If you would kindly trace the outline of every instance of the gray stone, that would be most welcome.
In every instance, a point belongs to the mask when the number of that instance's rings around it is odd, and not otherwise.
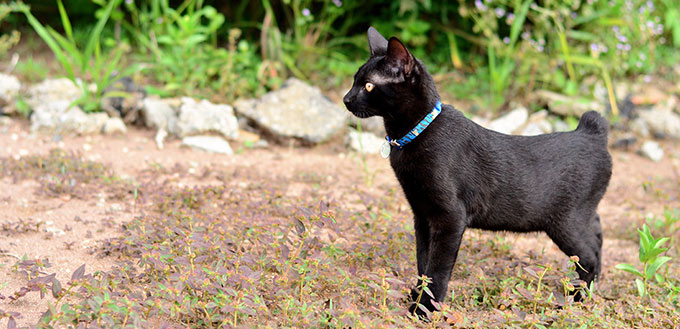
[[[640,153],[653,161],[658,162],[662,160],[664,154],[663,150],[657,142],[651,141],[645,141],[640,149]]]
[[[233,151],[230,146],[228,142],[222,138],[217,136],[190,136],[182,138],[182,145],[209,152],[223,154],[232,155]]]
[[[483,127],[488,128],[489,124],[490,124],[490,120],[486,118],[479,116],[474,116],[470,117],[470,121],[471,120],[477,124]]]
[[[547,133],[542,129],[545,127],[540,127],[542,126],[537,123],[529,123],[529,124],[525,126],[522,130],[520,134],[524,136],[533,136],[543,134]]]
[[[571,130],[570,126],[564,121],[558,119],[554,121],[552,127],[554,132],[566,132]]]
[[[128,131],[125,124],[121,118],[117,117],[111,117],[113,118],[108,118],[104,124],[102,131],[105,134],[113,134],[117,133],[124,134]]]
[[[232,107],[224,104],[214,104],[206,100],[197,101],[192,98],[187,97],[183,97],[177,124],[178,130],[178,135],[182,137],[192,135],[210,132],[216,132],[227,138],[234,139],[238,138],[238,122],[236,118]]]
[[[15,112],[15,106],[14,106],[16,97],[18,94],[21,87],[21,84],[17,78],[11,75],[0,73],[0,114],[9,114]]]
[[[680,116],[669,109],[659,107],[655,107],[650,110],[644,111],[639,111],[639,117],[646,122],[651,133],[656,136],[663,136],[676,139],[680,139]]]
[[[163,129],[172,134],[176,135],[178,134],[177,119],[177,111],[173,108],[168,100],[164,100],[157,98],[145,98],[141,109],[143,122],[147,127]]]
[[[82,95],[82,89],[72,81],[66,78],[60,78],[58,79],[47,79],[38,84],[31,86],[27,91],[27,98],[25,99],[28,105],[35,110],[36,108],[51,102],[58,101],[65,101],[68,105],[79,99]]]
[[[81,88],[70,80],[65,78],[59,79],[48,79],[29,88],[27,92],[26,102],[32,108],[33,112],[31,116],[31,132],[68,133],[87,134],[100,133],[108,117],[105,113],[99,113],[87,114],[81,110],[78,106],[71,106],[71,104],[80,98],[82,94]]]
[[[544,110],[539,111],[535,112],[530,115],[526,125],[522,128],[520,134],[526,136],[532,136],[542,134],[551,133],[553,130],[552,126],[547,119],[548,115],[548,111]]]
[[[650,132],[649,126],[645,120],[641,118],[636,118],[629,123],[629,127],[631,131],[639,136],[644,138],[649,137],[651,133]]]
[[[383,136],[386,134],[382,117],[377,116],[366,118],[360,119],[350,114],[349,120],[352,127],[357,127],[357,119],[361,123],[362,132],[370,132],[375,134],[379,136]]]
[[[495,131],[506,134],[510,134],[512,133],[524,125],[528,118],[528,111],[525,107],[520,107],[494,120],[489,124],[488,128]]]
[[[600,113],[604,113],[604,106],[598,102],[576,97],[572,97],[546,90],[538,90],[535,94],[537,101],[548,105],[551,112],[561,115],[569,115],[579,117],[586,112],[592,110]]]
[[[345,128],[349,112],[332,102],[322,94],[318,88],[309,85],[299,80],[293,78],[286,81],[280,90],[271,92],[259,99],[241,100],[235,103],[236,112],[256,122],[258,126],[279,137],[290,138],[299,138],[312,143],[324,142]]]
[[[109,116],[104,113],[97,113],[87,114],[76,106],[68,107],[71,103],[67,100],[57,100],[34,107],[31,117],[31,132],[58,133],[68,133],[87,134],[100,133]]]
[[[350,129],[348,134],[346,138],[346,143],[354,150],[358,152],[362,152],[366,154],[379,154],[381,146],[386,140],[370,132],[362,132],[360,133],[356,130]]]
[[[634,147],[638,140],[636,136],[631,134],[627,134],[615,140],[611,143],[611,148],[615,149],[619,149],[629,151]]]

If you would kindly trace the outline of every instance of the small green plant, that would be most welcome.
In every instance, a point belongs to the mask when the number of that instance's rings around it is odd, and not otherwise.
[[[261,93],[279,85],[281,81],[275,71],[262,62],[255,52],[257,48],[250,42],[241,38],[242,30],[238,28],[230,28],[226,34],[226,47],[218,47],[218,36],[225,26],[225,16],[212,6],[204,5],[203,1],[191,0],[184,1],[180,6],[173,8],[167,0],[154,0],[137,4],[131,1],[124,4],[130,18],[129,22],[122,19],[121,24],[140,48],[142,59],[151,61],[143,71],[144,75],[162,84],[162,89],[148,88],[149,92],[163,95],[190,94],[201,97],[225,99],[230,102],[237,98]]]
[[[642,230],[638,230],[640,238],[639,247],[639,259],[642,266],[641,270],[634,266],[629,264],[618,264],[616,268],[636,275],[635,283],[639,296],[643,297],[649,294],[648,289],[649,281],[653,279],[658,283],[663,283],[664,277],[658,271],[663,265],[673,258],[660,255],[669,249],[662,246],[669,241],[669,237],[663,237],[656,239],[652,236],[648,226],[644,223]]]
[[[114,0],[109,2],[94,28],[90,31],[84,48],[76,42],[70,20],[61,0],[57,0],[57,4],[65,36],[60,34],[51,27],[42,25],[31,13],[29,7],[22,4],[15,9],[25,15],[30,25],[52,51],[66,73],[68,78],[81,87],[83,94],[81,98],[75,101],[73,105],[80,105],[85,112],[99,111],[102,98],[110,97],[126,97],[125,93],[117,91],[107,91],[107,89],[120,78],[131,75],[136,69],[134,66],[124,70],[120,69],[122,56],[129,46],[124,44],[115,48],[108,57],[102,53],[102,47],[100,37],[113,9],[120,5],[121,0]],[[89,88],[90,83],[95,84],[93,89]],[[85,80],[80,82],[77,77]]]
[[[29,55],[24,59],[20,60],[15,67],[15,71],[21,75],[24,79],[33,82],[37,82],[45,79],[49,70],[48,66],[42,61],[34,59],[33,56]]]

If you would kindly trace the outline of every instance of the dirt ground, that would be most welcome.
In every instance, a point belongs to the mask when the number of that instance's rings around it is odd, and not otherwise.
[[[311,148],[273,146],[263,149],[244,149],[232,142],[236,154],[232,156],[211,154],[181,147],[178,140],[167,141],[163,150],[156,148],[153,131],[131,128],[125,136],[66,136],[62,138],[31,135],[26,120],[14,120],[10,125],[0,127],[0,158],[45,154],[54,148],[77,151],[86,159],[110,165],[118,176],[138,177],[146,170],[160,166],[170,168],[178,164],[187,169],[186,174],[173,174],[177,185],[208,184],[210,180],[200,179],[205,170],[226,170],[241,173],[233,184],[248,184],[248,176],[277,177],[294,181],[287,186],[286,195],[295,196],[310,192],[315,182],[322,180],[332,183],[333,189],[329,192],[340,200],[351,202],[352,192],[358,186],[375,191],[400,189],[388,162],[376,155],[366,156],[368,173],[364,170],[359,156],[342,145],[340,137],[329,143]],[[99,257],[95,251],[101,241],[121,234],[120,225],[132,219],[143,205],[135,205],[134,200],[112,201],[103,194],[93,193],[84,199],[50,198],[37,193],[40,186],[35,180],[22,180],[15,184],[9,177],[0,181],[0,224],[18,228],[11,233],[0,231],[0,295],[10,296],[25,284],[26,278],[12,270],[13,265],[23,256],[33,259],[48,259],[52,266],[46,271],[55,272],[59,281],[66,282],[74,270],[84,263],[88,272],[111,269],[116,257]],[[602,290],[607,291],[607,272],[613,271],[616,264],[637,259],[637,242],[634,228],[641,224],[648,213],[661,214],[665,206],[680,208],[677,189],[680,178],[680,145],[676,142],[661,142],[666,154],[662,162],[656,163],[632,152],[613,150],[614,168],[612,180],[599,210],[604,228],[604,244]],[[31,294],[12,303],[8,299],[0,300],[0,309],[11,312],[19,312],[24,316],[17,321],[20,326],[36,323],[51,296],[41,299],[38,293]],[[511,254],[523,255],[526,249],[540,247],[557,256],[561,253],[545,236],[538,234],[523,235],[503,233],[513,247]],[[675,193],[668,198],[659,198],[658,193]],[[373,183],[366,187],[367,175],[373,179]],[[402,211],[409,212],[404,201]],[[465,234],[468,239],[478,233]],[[0,321],[0,326],[6,326],[6,321]]]

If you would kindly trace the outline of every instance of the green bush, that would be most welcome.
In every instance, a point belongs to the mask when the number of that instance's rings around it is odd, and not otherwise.
[[[375,26],[386,36],[396,35],[402,39],[416,56],[424,60],[435,74],[456,72],[463,80],[446,80],[445,89],[458,97],[474,98],[495,108],[518,96],[523,96],[537,89],[549,89],[571,95],[588,96],[593,87],[593,76],[602,81],[608,90],[612,111],[617,112],[612,80],[655,72],[678,61],[677,49],[680,45],[680,8],[674,0],[586,0],[582,1],[488,0],[441,2],[414,0],[364,2],[345,0],[267,0],[259,2],[243,1],[220,4],[199,0],[185,0],[176,4],[166,0],[115,2],[108,21],[101,33],[108,35],[106,45],[129,42],[135,50],[134,60],[144,63],[144,79],[162,86],[153,90],[166,94],[186,94],[231,100],[237,97],[255,95],[276,87],[288,76],[296,76],[326,87],[336,87],[346,82],[368,55],[365,32],[369,25]],[[101,8],[91,20],[74,23],[79,31],[103,16],[111,0],[95,0]]]

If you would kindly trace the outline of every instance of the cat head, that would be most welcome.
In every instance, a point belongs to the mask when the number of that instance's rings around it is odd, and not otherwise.
[[[387,118],[397,118],[402,110],[413,104],[422,103],[427,103],[432,91],[436,94],[432,81],[423,64],[413,56],[399,39],[392,37],[388,40],[384,37],[374,28],[370,27],[368,31],[368,38],[371,57],[365,64],[361,66],[355,75],[353,85],[349,92],[344,96],[343,100],[348,110],[356,116],[362,118],[378,115]]]

